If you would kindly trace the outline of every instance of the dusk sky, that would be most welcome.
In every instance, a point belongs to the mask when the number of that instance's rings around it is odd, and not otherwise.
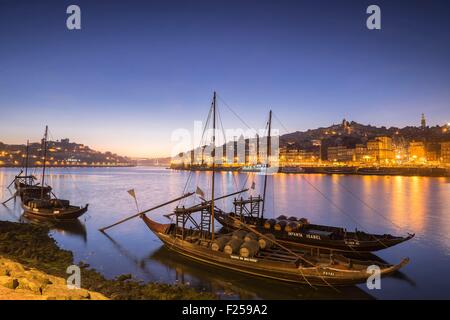
[[[430,126],[450,122],[450,4],[446,1],[290,1],[131,1],[40,1],[0,0],[0,141],[7,143],[25,143],[27,139],[37,141],[43,134],[44,126],[48,124],[54,139],[67,138],[103,151],[107,150],[130,156],[170,156],[172,131],[178,128],[192,130],[194,120],[205,120],[214,89],[251,127],[262,128],[270,107],[289,131],[304,130],[338,123],[344,118],[366,124],[393,126],[419,125],[421,113],[425,113]],[[74,3],[82,7],[81,30],[70,31],[66,27],[66,7]],[[366,9],[371,3],[381,6],[382,30],[366,29]],[[244,126],[219,102],[226,127]]]

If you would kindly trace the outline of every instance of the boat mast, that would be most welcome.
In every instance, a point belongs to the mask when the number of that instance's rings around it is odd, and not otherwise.
[[[267,169],[269,165],[270,161],[269,162],[271,151],[271,126],[272,114],[272,110],[270,110],[269,115],[268,127],[267,146],[267,157],[266,170],[264,179],[263,196],[262,210],[261,214],[261,218],[264,218],[264,214],[266,198],[267,178]]]
[[[215,203],[214,205],[215,181],[215,140],[216,118],[216,93],[214,90],[213,101],[213,135],[212,139],[213,147],[212,156],[213,160],[212,167],[212,185],[211,206],[211,229],[212,233],[211,240],[214,241],[215,234],[214,229],[214,209]]]
[[[27,140],[26,151],[25,167],[25,176],[28,176],[27,171],[28,173],[28,168],[29,152],[29,140]]]
[[[41,199],[45,198],[44,197],[44,192],[45,184],[44,186],[45,178],[46,161],[47,155],[47,143],[48,131],[48,127],[47,125],[45,129],[44,142],[44,151],[43,168],[41,186]]]

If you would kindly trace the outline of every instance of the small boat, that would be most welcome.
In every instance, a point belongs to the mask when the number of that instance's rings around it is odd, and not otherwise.
[[[47,218],[59,221],[72,220],[79,218],[82,215],[88,210],[88,203],[84,207],[71,205],[68,200],[56,199],[57,198],[49,199],[44,199],[28,198],[24,197],[21,204],[22,208],[26,214],[37,216],[41,218]]]
[[[21,197],[21,205],[25,214],[42,218],[51,219],[57,221],[67,221],[76,219],[85,213],[88,209],[88,203],[84,207],[71,205],[69,200],[59,199],[53,194],[51,186],[45,186],[45,175],[47,151],[48,126],[46,126],[43,142],[44,158],[43,162],[42,179],[40,185],[27,185],[20,189]]]
[[[257,164],[253,165],[244,166],[239,170],[242,172],[249,172],[262,173],[266,170],[266,166],[262,164]]]
[[[325,169],[324,172],[328,174],[353,174],[356,172],[356,168],[354,167],[331,167]]]
[[[366,175],[377,175],[381,176],[388,175],[403,175],[404,173],[401,169],[391,168],[385,167],[387,168],[377,167],[359,167],[356,172],[357,174]]]
[[[284,167],[280,167],[279,171],[280,173],[291,174],[301,173],[305,173],[305,172],[304,168],[297,166],[282,166]]]
[[[15,176],[8,188],[13,184],[16,191],[15,195],[21,197],[23,196],[25,191],[27,192],[28,196],[33,196],[37,197],[41,195],[42,191],[46,195],[50,195],[52,188],[49,186],[42,187],[34,182],[38,179],[33,175],[29,175],[28,172],[29,150],[29,141],[27,141],[26,148],[26,155],[25,160],[24,169],[21,170],[19,174]]]

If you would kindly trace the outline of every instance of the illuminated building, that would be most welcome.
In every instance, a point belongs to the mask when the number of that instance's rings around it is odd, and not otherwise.
[[[387,136],[381,136],[367,142],[367,154],[373,162],[374,161],[385,162],[389,162],[390,160],[394,160],[395,158],[392,145],[392,138]]]
[[[334,147],[328,147],[328,161],[337,162],[350,162],[354,160],[355,154],[355,149],[351,149],[344,146],[338,146]]]
[[[442,163],[449,164],[450,164],[450,141],[446,141],[448,142],[442,142],[441,145],[441,155]]]
[[[423,142],[411,141],[409,144],[408,152],[409,154],[409,160],[414,162],[418,161],[421,162],[425,162],[426,160],[426,156],[425,145]]]
[[[427,143],[426,146],[426,158],[427,162],[436,162],[437,165],[438,160],[439,162],[441,151],[441,145],[438,143]]]
[[[368,153],[367,148],[365,145],[361,144],[356,144],[355,149],[355,160],[361,162],[369,160],[367,159]]]

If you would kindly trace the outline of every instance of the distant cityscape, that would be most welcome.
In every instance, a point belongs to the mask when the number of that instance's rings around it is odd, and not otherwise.
[[[85,145],[72,142],[68,139],[62,139],[59,141],[47,141],[47,161],[45,165],[55,167],[87,167],[132,166],[137,165],[135,161],[127,157],[122,156],[109,152],[102,152],[94,150]],[[0,167],[23,167],[26,163],[26,145],[9,145],[0,142]],[[43,165],[43,151],[42,142],[29,143],[28,166],[35,167]]]
[[[392,127],[388,128],[361,124],[345,120],[327,127],[289,133],[280,136],[279,159],[279,167],[325,166],[346,166],[435,167],[450,168],[450,123],[431,127],[427,126],[425,115],[421,116],[420,125],[401,128]],[[183,168],[207,167],[211,165],[212,157],[204,152],[205,146],[187,152],[176,158],[167,157],[153,158],[132,158],[118,155],[114,153],[96,151],[85,145],[71,142],[68,138],[55,141],[48,141],[48,159],[46,165],[58,167],[71,167],[134,166],[138,165]],[[235,156],[224,158],[219,167],[233,169],[241,168],[254,163],[263,163],[264,159],[250,159],[250,141],[241,137],[223,145],[223,151]],[[0,167],[19,167],[25,165],[26,153],[26,144],[13,145],[0,142]],[[29,143],[29,156],[28,163],[29,167],[42,166],[43,156],[42,142]],[[245,149],[245,158],[238,154],[237,146],[240,139],[244,139]],[[257,146],[263,137],[256,137]]]
[[[427,126],[425,115],[421,114],[420,125],[401,128],[392,127],[388,128],[361,124],[344,120],[340,123],[324,128],[313,129],[308,131],[291,133],[280,136],[279,163],[280,167],[295,166],[407,166],[432,167],[450,167],[450,123],[431,127]],[[172,160],[172,167],[210,165],[212,157],[203,153],[204,145],[201,149],[193,150]],[[245,141],[245,157],[239,157],[236,147],[238,141],[230,142],[223,146],[224,150],[228,148],[236,157],[224,159],[222,167],[243,167],[255,162],[250,155],[249,140],[242,137]],[[265,162],[258,157],[257,163]]]

